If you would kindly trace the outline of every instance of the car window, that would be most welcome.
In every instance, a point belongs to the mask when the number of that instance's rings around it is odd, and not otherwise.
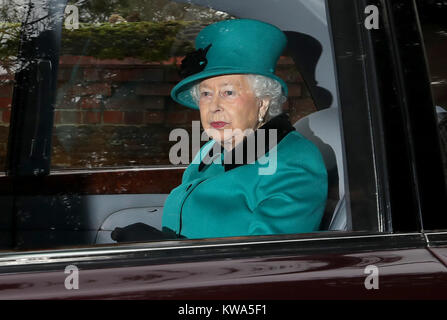
[[[200,120],[198,111],[185,108],[171,99],[170,91],[181,79],[179,75],[180,64],[183,57],[194,49],[194,40],[200,30],[210,24],[220,21],[244,17],[245,13],[232,3],[225,4],[213,3],[212,7],[200,6],[201,2],[178,3],[171,1],[160,1],[144,7],[113,5],[91,7],[88,3],[74,3],[65,10],[80,20],[66,20],[62,34],[54,124],[51,170],[146,166],[161,165],[168,166],[180,164],[170,158],[170,151],[176,141],[170,141],[170,135],[174,130],[185,129],[192,137],[192,127]],[[342,162],[341,147],[336,105],[333,95],[334,81],[328,81],[325,77],[318,86],[316,76],[321,77],[321,71],[316,72],[321,55],[326,61],[329,49],[322,50],[321,41],[330,41],[317,33],[312,36],[295,31],[296,27],[285,25],[289,46],[280,58],[276,68],[276,74],[286,81],[289,91],[288,99],[284,107],[296,129],[317,145],[323,151],[331,182],[329,188],[328,211],[334,211],[344,194],[343,171],[337,164]],[[179,163],[187,166],[192,160],[195,153],[192,149],[186,161]],[[333,128],[326,133],[323,127],[325,121],[331,121]],[[334,228],[344,228],[348,222],[342,219]],[[311,92],[307,87],[306,81],[313,84]],[[304,43],[308,48],[306,54],[301,48]],[[330,74],[327,61],[323,68]],[[320,115],[309,117],[321,109]],[[273,19],[269,19],[271,23],[281,23]],[[319,99],[317,105],[313,97]]]
[[[418,5],[419,14],[426,52],[427,60],[430,73],[430,82],[436,114],[438,126],[441,149],[443,160],[444,174],[447,183],[447,66],[447,23],[444,16],[447,12],[447,5],[443,2],[429,2],[425,3],[419,0]]]
[[[57,85],[55,94],[50,173],[42,180],[30,179],[31,184],[23,183],[16,191],[14,203],[17,247],[24,249],[115,243],[112,232],[137,224],[130,233],[145,225],[162,232],[168,196],[181,189],[185,196],[204,181],[196,180],[189,185],[179,185],[177,167],[190,165],[196,154],[190,144],[186,161],[172,161],[171,152],[178,140],[170,138],[172,133],[181,130],[194,138],[194,126],[199,125],[200,117],[199,111],[182,106],[170,97],[171,89],[182,79],[179,74],[182,60],[194,50],[194,39],[201,30],[212,23],[237,19],[255,19],[275,25],[285,33],[288,45],[276,64],[276,73],[288,86],[288,98],[283,107],[294,129],[321,158],[322,170],[327,177],[322,219],[313,231],[385,231],[380,222],[382,213],[377,206],[379,194],[374,169],[367,103],[340,97],[337,88],[341,78],[351,84],[359,82],[358,91],[366,90],[359,81],[347,78],[346,73],[336,74],[335,51],[324,0],[311,3],[300,0],[298,13],[290,9],[296,5],[296,1],[286,1],[277,7],[269,1],[248,1],[241,7],[239,1],[162,1],[129,3],[72,1],[65,6],[61,33]],[[279,212],[286,207],[297,208],[309,198],[298,200],[301,194],[293,194],[294,202],[282,202],[282,196],[273,197],[271,203],[262,203],[255,213],[264,214],[262,210],[269,207]],[[205,199],[210,207],[215,206],[211,196]],[[225,188],[231,197],[232,186],[227,184]],[[288,233],[302,233],[297,227]],[[346,163],[356,163],[347,171]],[[322,185],[314,185],[312,190],[320,190]],[[355,158],[354,162],[347,161],[348,155]],[[356,33],[351,40],[360,41]],[[267,184],[265,188],[274,188],[275,184]],[[257,196],[262,187],[252,193]],[[227,214],[238,214],[235,209]],[[208,142],[200,139],[201,146]]]

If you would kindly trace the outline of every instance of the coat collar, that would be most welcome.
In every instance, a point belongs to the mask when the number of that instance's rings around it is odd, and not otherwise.
[[[251,135],[249,138],[245,137],[244,140],[229,152],[226,152],[222,146],[219,153],[214,155],[214,148],[211,149],[199,165],[198,169],[200,173],[206,169],[215,157],[223,154],[223,164],[225,172],[246,164],[253,162],[248,156],[248,145],[247,141],[252,139]],[[274,147],[289,133],[296,130],[290,123],[288,115],[284,113],[282,113],[269,121],[258,129],[265,129],[264,150],[265,152],[258,153],[257,147],[255,151],[255,160],[259,159]],[[277,131],[277,139],[270,146],[269,139],[269,130],[273,130],[272,129]],[[255,147],[258,146],[259,131],[257,130],[252,134],[254,137]],[[236,155],[240,153],[242,154],[242,161],[236,161]]]

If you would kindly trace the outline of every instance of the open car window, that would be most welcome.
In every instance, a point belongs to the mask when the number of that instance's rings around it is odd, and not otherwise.
[[[256,19],[275,25],[287,35],[288,44],[276,67],[276,74],[287,83],[289,94],[284,109],[296,130],[317,147],[323,158],[328,178],[328,193],[322,225],[316,232],[341,231],[381,232],[388,231],[385,214],[379,210],[381,196],[375,170],[368,109],[364,100],[349,101],[338,93],[339,80],[347,74],[337,69],[331,25],[327,18],[327,4],[323,1],[284,1],[278,6],[269,1],[177,1],[165,0],[137,5],[105,4],[95,6],[94,2],[75,1],[53,8],[54,20],[46,32],[58,32],[54,39],[57,49],[52,51],[51,69],[45,74],[54,80],[51,84],[55,91],[48,90],[48,97],[54,94],[46,121],[52,125],[42,143],[52,147],[38,170],[33,169],[33,158],[20,168],[18,160],[10,161],[9,175],[23,178],[14,190],[13,199],[5,199],[10,205],[12,240],[4,245],[23,249],[46,248],[116,243],[111,238],[112,231],[136,223],[143,223],[161,231],[165,202],[169,193],[180,183],[184,169],[196,155],[191,144],[187,161],[173,162],[169,154],[177,141],[170,138],[172,131],[180,129],[192,135],[200,120],[200,112],[181,106],[170,98],[171,89],[181,80],[178,71],[183,57],[193,51],[195,37],[204,27],[214,22],[242,18]],[[357,36],[347,34],[346,41]],[[366,89],[359,85],[357,93]],[[51,64],[40,63],[42,68]],[[29,177],[31,183],[23,183]],[[27,103],[32,104],[31,96]],[[353,38],[356,43],[361,39]]]

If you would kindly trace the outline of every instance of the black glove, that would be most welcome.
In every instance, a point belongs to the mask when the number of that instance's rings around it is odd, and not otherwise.
[[[137,223],[121,228],[117,227],[112,231],[111,236],[112,240],[119,242],[145,241],[156,240],[162,240],[184,238],[182,237],[178,237],[175,232],[167,228],[163,228],[163,232],[151,226],[141,223]]]

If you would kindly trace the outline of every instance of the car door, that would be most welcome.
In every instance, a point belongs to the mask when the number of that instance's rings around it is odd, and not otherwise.
[[[121,9],[126,18],[106,6],[96,13],[101,21],[76,27],[76,8],[81,16],[87,8],[73,4],[45,2],[38,7],[49,22],[27,39],[25,27],[22,42],[31,41],[21,52],[29,62],[16,76],[9,139],[7,176],[2,177],[2,187],[12,203],[5,245],[0,257],[0,297],[5,299],[56,298],[225,299],[392,298],[445,298],[446,267],[428,244],[424,227],[436,208],[445,209],[441,196],[445,186],[440,178],[441,162],[433,111],[420,29],[411,29],[403,39],[401,31],[418,21],[414,3],[377,1],[367,11],[368,1],[286,1],[274,6],[268,1],[216,4],[204,9],[200,1],[185,12],[213,15],[222,18],[256,18],[282,26],[289,39],[288,56],[283,57],[278,68],[292,89],[287,108],[298,129],[313,132],[320,140],[335,164],[329,214],[338,213],[347,221],[338,228],[306,234],[158,241],[116,244],[109,237],[113,228],[140,221],[158,227],[165,197],[180,181],[184,167],[160,162],[169,157],[169,131],[179,127],[192,134],[198,115],[172,104],[168,97],[169,89],[178,79],[173,69],[189,40],[203,25],[192,24],[183,30],[171,19],[160,22],[175,38],[166,52],[138,51],[130,59],[120,49],[136,44],[118,42],[118,46],[92,45],[113,34],[117,40],[135,31],[134,26],[151,25],[132,10]],[[172,2],[144,9],[154,22],[162,14],[184,19]],[[323,123],[326,136],[338,136],[336,145],[317,134]],[[139,31],[154,44],[161,33]],[[380,28],[370,27],[366,22],[375,11]],[[417,139],[423,130],[428,145]],[[447,227],[442,219],[436,219],[438,228]],[[294,24],[279,12],[287,12],[289,19],[302,22]],[[90,10],[84,17],[91,18],[95,11]],[[427,163],[422,155],[428,154],[431,162]],[[417,108],[420,103],[431,108]]]

